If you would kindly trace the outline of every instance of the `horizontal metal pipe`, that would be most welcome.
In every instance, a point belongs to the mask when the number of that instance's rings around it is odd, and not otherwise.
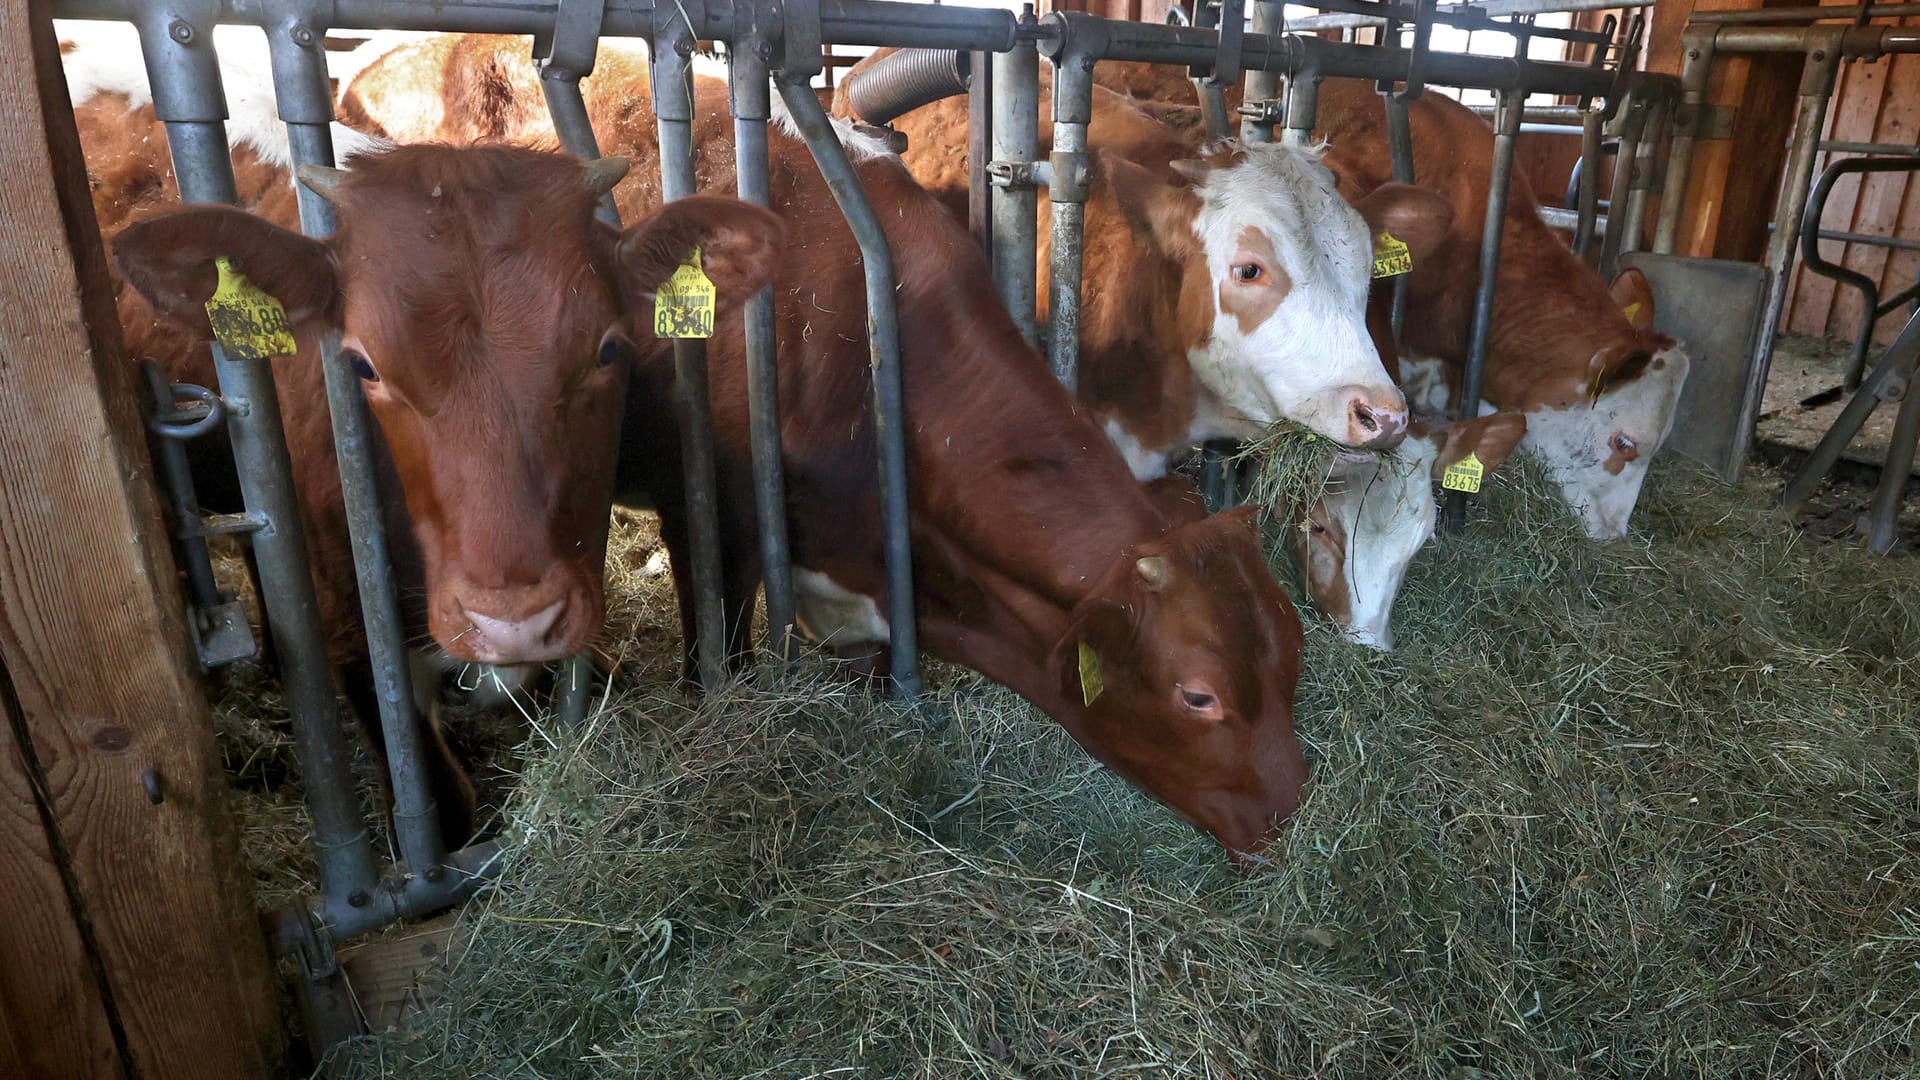
[[[1580,214],[1576,211],[1559,207],[1541,206],[1538,211],[1539,220],[1553,228],[1578,231],[1580,224]],[[1604,235],[1607,228],[1608,215],[1596,214],[1593,218],[1590,228],[1593,234]]]
[[[1823,241],[1853,243],[1906,251],[1920,251],[1920,241],[1861,233],[1829,230],[1820,230],[1817,237]]]
[[[419,875],[388,872],[366,895],[362,903],[348,907],[311,902],[313,919],[336,941],[360,936],[407,918],[432,914],[460,902],[499,874],[502,853],[496,841],[486,841],[447,854],[442,862],[445,872],[432,882]],[[285,934],[275,934],[275,949],[284,954],[295,939]]]
[[[1653,0],[1510,0],[1489,0],[1470,6],[1486,16],[1506,16],[1653,7]],[[1382,24],[1387,21],[1387,15],[1347,13],[1313,16],[1290,20],[1289,28],[1298,31],[1317,31]],[[1457,14],[1466,9],[1463,5],[1438,8],[1437,14]],[[1319,7],[1324,5],[1308,3],[1300,6]]]
[[[1824,152],[1883,155],[1888,156],[1913,156],[1920,155],[1920,145],[1822,140],[1818,145],[1818,150]],[[1792,144],[1790,139],[1787,147],[1791,149]]]
[[[1717,52],[1750,53],[1785,53],[1808,52],[1824,46],[1827,34],[1842,28],[1811,26],[1734,26],[1722,27],[1715,36],[1714,45]],[[1846,27],[1840,37],[1840,52],[1845,58],[1874,57],[1884,54],[1920,52],[1920,27],[1882,26]]]
[[[1740,24],[1802,22],[1812,20],[1842,19],[1852,21],[1861,13],[1857,4],[1823,6],[1815,5],[1753,10],[1699,12],[1689,16],[1689,21],[1695,23],[1726,24]],[[1866,13],[1869,18],[1906,16],[1920,13],[1920,3],[1896,3],[1870,6]]]

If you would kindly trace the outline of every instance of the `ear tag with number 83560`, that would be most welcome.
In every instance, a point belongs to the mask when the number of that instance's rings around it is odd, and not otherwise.
[[[713,335],[717,290],[702,270],[700,249],[696,246],[686,262],[677,268],[656,293],[654,334],[664,339],[706,339]]]

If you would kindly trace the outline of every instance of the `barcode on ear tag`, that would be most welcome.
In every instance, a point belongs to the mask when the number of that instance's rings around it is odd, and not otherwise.
[[[678,267],[656,293],[654,330],[655,336],[664,339],[705,339],[713,336],[717,290],[702,268],[700,248],[696,247],[685,263]]]
[[[292,355],[299,349],[280,302],[254,285],[237,269],[228,257],[216,257],[217,285],[205,308],[215,338],[230,359],[257,360],[279,355]]]
[[[1099,658],[1096,652],[1085,640],[1078,642],[1078,670],[1082,691],[1084,704],[1091,706],[1104,692],[1104,686]]]
[[[1442,478],[1442,487],[1447,490],[1475,493],[1480,492],[1485,471],[1483,465],[1475,453],[1469,453],[1466,457],[1445,469]]]
[[[1412,268],[1410,249],[1407,244],[1395,238],[1388,232],[1382,231],[1376,238],[1372,268],[1372,277],[1376,279],[1398,276],[1408,273]]]

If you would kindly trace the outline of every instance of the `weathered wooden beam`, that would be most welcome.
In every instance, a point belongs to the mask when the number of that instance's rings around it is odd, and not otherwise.
[[[0,150],[0,234],[8,238],[8,257],[0,267],[0,597],[0,692],[9,724],[0,762],[0,994],[8,1031],[0,1050],[31,1064],[7,1075],[239,1078],[272,1074],[282,1054],[270,964],[238,860],[208,714],[188,648],[179,594],[153,492],[131,366],[124,355],[78,138],[45,0],[0,0]]]

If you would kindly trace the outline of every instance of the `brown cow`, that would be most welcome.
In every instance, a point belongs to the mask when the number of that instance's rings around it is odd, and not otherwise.
[[[778,218],[738,201],[707,198],[672,204],[619,234],[593,220],[596,199],[627,171],[618,159],[589,166],[559,154],[518,148],[370,147],[364,138],[340,141],[363,152],[350,170],[303,173],[336,210],[340,228],[325,242],[298,235],[286,144],[274,119],[263,49],[222,36],[243,194],[257,212],[222,206],[180,208],[137,48],[114,47],[118,26],[74,31],[65,57],[104,227],[128,289],[116,286],[130,354],[160,360],[173,380],[214,384],[205,304],[215,285],[214,258],[224,256],[285,307],[300,350],[273,363],[323,613],[337,662],[363,654],[358,612],[318,353],[322,336],[337,331],[372,406],[390,486],[400,582],[416,632],[458,660],[491,664],[539,663],[585,648],[601,630],[603,561],[614,448],[634,339],[652,335],[628,318],[697,245],[726,305],[766,283],[783,234]]]
[[[1628,269],[1609,286],[1538,218],[1538,202],[1524,174],[1515,173],[1510,192],[1483,394],[1488,403],[1529,416],[1523,448],[1541,458],[1593,537],[1604,540],[1624,535],[1650,462],[1669,433],[1690,362],[1681,346],[1652,330],[1655,303],[1643,274]],[[1415,259],[1405,333],[1410,397],[1431,408],[1444,408],[1467,352],[1492,156],[1491,130],[1478,116],[1445,95],[1428,93],[1410,107],[1416,181],[1445,193],[1453,208],[1451,230],[1431,254]],[[1375,190],[1392,175],[1383,107],[1369,82],[1333,78],[1320,86],[1316,133],[1330,140],[1329,161],[1353,195]],[[1149,65],[1101,64],[1095,78],[1136,99],[1171,126],[1189,128],[1200,124],[1191,86],[1177,71]],[[1237,87],[1228,93],[1230,106],[1239,103]]]
[[[968,235],[878,146],[850,137],[849,148],[893,250],[902,338],[918,622],[926,648],[1014,688],[1065,726],[1091,753],[1239,853],[1254,853],[1298,801],[1306,767],[1292,730],[1292,697],[1301,659],[1299,621],[1267,572],[1249,518],[1236,513],[1170,526],[1110,443],[1018,336]],[[792,546],[803,628],[834,646],[869,650],[885,643],[887,627],[860,255],[804,146],[775,133],[770,199],[799,242],[775,282],[782,426]],[[501,131],[532,139],[552,137],[537,122],[540,94],[523,39],[464,38],[400,50],[369,66],[347,91],[351,109],[393,132],[435,131],[454,139]],[[741,326],[737,318],[723,322],[709,346],[732,626],[741,641],[757,578]],[[687,553],[676,441],[665,404],[671,364],[657,347],[638,358],[622,470],[657,503],[678,575]],[[654,171],[647,65],[636,53],[607,48],[582,89],[603,146],[633,156],[641,175]],[[731,190],[733,161],[724,85],[700,78],[695,123],[696,171],[707,190]],[[423,77],[444,81],[443,102],[485,103],[465,111],[411,105]],[[655,190],[634,184],[617,193],[623,215],[638,216],[654,206]]]
[[[1294,420],[1333,440],[1363,448],[1391,448],[1405,432],[1405,403],[1370,343],[1364,316],[1375,235],[1384,230],[1410,243],[1418,256],[1445,232],[1447,207],[1435,194],[1394,184],[1347,204],[1317,149],[1278,145],[1210,145],[1193,133],[1164,123],[1119,94],[1097,86],[1088,138],[1095,164],[1085,219],[1084,273],[1078,391],[1143,479],[1159,475],[1172,456],[1207,438],[1252,436],[1277,419]],[[966,104],[949,98],[894,121],[909,138],[905,161],[918,179],[951,206],[964,206],[968,177]],[[1041,199],[1040,257],[1047,266],[1049,203]],[[893,51],[882,49],[848,75],[851,82]],[[1039,153],[1047,154],[1051,139],[1044,129]]]

